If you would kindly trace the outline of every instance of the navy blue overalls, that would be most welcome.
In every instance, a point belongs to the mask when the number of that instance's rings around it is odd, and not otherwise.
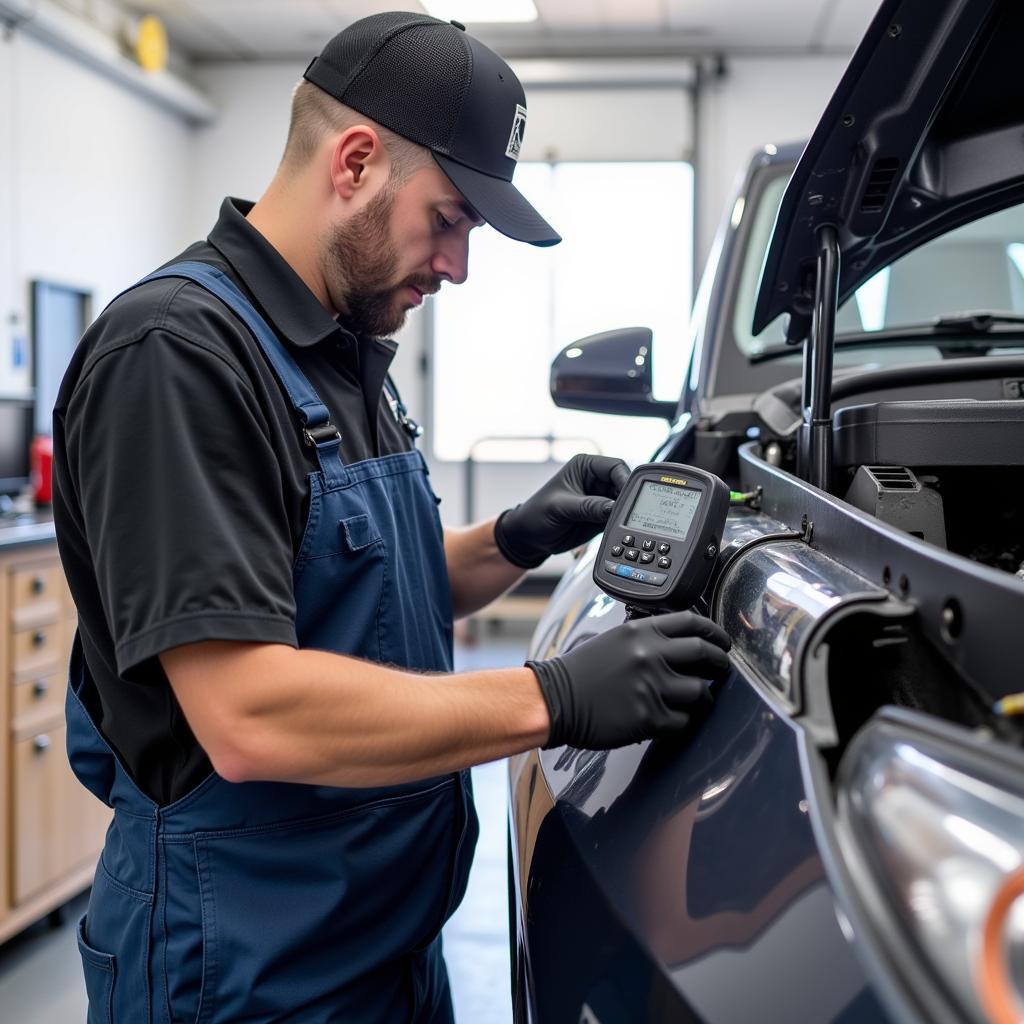
[[[231,784],[213,773],[191,792],[168,806],[158,806],[137,788],[89,715],[81,641],[75,637],[66,712],[69,757],[80,782],[115,810],[78,936],[89,997],[89,1024],[332,1022],[446,1022],[453,1017],[439,930],[463,896],[478,829],[467,772],[386,788],[364,789],[263,782]],[[315,446],[320,469],[309,476],[311,495],[305,532],[293,568],[298,644],[424,671],[451,671],[451,603],[440,521],[422,456],[415,450],[344,465],[328,412],[285,348],[230,279],[207,264],[181,263],[146,277],[189,277],[225,302],[252,331],[298,415],[303,436]]]

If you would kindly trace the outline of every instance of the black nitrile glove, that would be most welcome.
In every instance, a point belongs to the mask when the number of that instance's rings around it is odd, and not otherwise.
[[[530,499],[500,515],[494,529],[495,542],[506,560],[522,568],[533,568],[541,564],[549,555],[570,550],[586,542],[603,529],[617,497],[630,476],[630,469],[622,460],[596,455],[577,454]]]
[[[706,680],[723,678],[728,674],[730,641],[723,629],[710,620],[691,612],[679,612],[629,621],[606,632],[555,658],[525,663],[535,672],[549,712],[551,729],[545,748],[566,745],[593,750],[608,749],[683,730],[690,721],[689,711],[710,701]]]

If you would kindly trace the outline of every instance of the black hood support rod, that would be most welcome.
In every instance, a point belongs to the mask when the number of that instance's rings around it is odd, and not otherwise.
[[[840,270],[840,252],[837,233],[833,225],[823,225],[816,231],[817,251],[815,289],[810,333],[804,344],[804,368],[802,401],[803,417],[798,448],[798,475],[812,485],[828,492],[831,484],[832,454],[832,430],[831,397],[835,326]]]

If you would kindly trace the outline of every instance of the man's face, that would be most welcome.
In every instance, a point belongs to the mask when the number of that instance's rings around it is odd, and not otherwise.
[[[482,223],[440,169],[432,163],[413,174],[395,189],[389,181],[357,214],[333,229],[327,240],[323,271],[328,290],[345,325],[355,333],[386,337],[404,325],[407,310],[421,304],[424,295],[436,292],[445,280],[461,284],[467,276],[469,230]]]

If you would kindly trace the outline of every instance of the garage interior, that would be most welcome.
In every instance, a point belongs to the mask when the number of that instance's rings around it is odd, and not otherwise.
[[[60,766],[39,772],[41,762],[63,758],[63,686],[75,615],[31,468],[50,430],[49,409],[80,332],[124,288],[209,231],[224,195],[257,198],[276,167],[287,127],[290,94],[307,64],[328,38],[358,18],[394,8],[457,19],[509,61],[526,87],[530,119],[515,181],[562,232],[564,244],[538,255],[484,227],[473,236],[469,282],[426,301],[399,333],[393,378],[423,433],[420,440],[445,523],[460,525],[496,515],[535,491],[576,450],[645,461],[665,431],[663,422],[555,409],[548,395],[549,362],[571,340],[602,331],[641,323],[654,329],[655,398],[676,399],[690,353],[689,314],[720,223],[736,176],[759,148],[800,141],[811,132],[874,11],[864,0],[635,0],[523,0],[527,20],[484,19],[485,0],[441,3],[365,0],[0,0],[0,441],[1,527],[14,541],[0,551],[3,689],[0,705],[0,1018],[27,1024],[82,1021],[87,1006],[74,934],[101,840],[106,814]],[[482,833],[466,900],[445,931],[457,1019],[478,1024],[510,1022],[506,857],[507,774],[499,761],[473,770]],[[572,558],[563,554],[530,573],[518,588],[456,629],[456,669],[520,665],[543,605]]]

